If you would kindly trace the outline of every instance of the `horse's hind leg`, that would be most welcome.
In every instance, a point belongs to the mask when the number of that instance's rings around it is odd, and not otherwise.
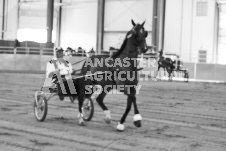
[[[82,107],[85,96],[84,93],[86,91],[82,91],[82,87],[81,89],[78,96],[78,100],[79,112],[78,116],[79,120],[79,125],[85,126],[83,125],[85,125],[85,121],[83,120]]]
[[[111,120],[111,117],[110,110],[108,110],[108,109],[105,105],[103,101],[105,96],[106,96],[106,92],[102,91],[101,94],[99,94],[97,98],[96,99],[96,100],[99,105],[103,110],[105,114],[105,119],[106,123],[110,124]],[[107,90],[110,91],[110,89]]]

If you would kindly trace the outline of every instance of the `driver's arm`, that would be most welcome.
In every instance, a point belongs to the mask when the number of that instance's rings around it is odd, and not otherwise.
[[[68,64],[69,74],[72,74],[73,70],[72,65],[69,61]]]
[[[56,72],[56,71],[55,67],[53,63],[48,62],[46,68],[46,78],[51,78]]]

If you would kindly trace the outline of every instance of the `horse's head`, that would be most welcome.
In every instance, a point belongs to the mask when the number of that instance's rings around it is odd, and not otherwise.
[[[146,42],[146,38],[148,34],[146,30],[144,28],[145,21],[141,24],[135,24],[133,20],[132,21],[133,27],[126,35],[126,37],[121,46],[119,50],[113,55],[111,56],[114,58],[118,57],[121,54],[129,54],[129,57],[136,57],[139,55],[137,54],[145,53],[148,49]]]
[[[139,53],[145,53],[148,49],[146,41],[146,37],[148,36],[148,32],[144,29],[145,20],[142,24],[135,24],[133,20],[132,19],[132,23],[133,27],[131,31],[129,32],[127,37],[129,38],[129,37],[133,38],[133,43],[137,46]]]

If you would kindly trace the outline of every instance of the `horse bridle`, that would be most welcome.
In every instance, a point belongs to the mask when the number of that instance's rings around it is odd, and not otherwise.
[[[135,29],[137,25],[135,25],[126,37],[127,39],[131,37],[135,34],[136,34],[136,33]],[[123,52],[120,54],[130,54],[137,53],[137,51],[130,50],[132,51]],[[141,52],[139,48],[140,47],[135,48],[138,50],[138,54],[142,53]],[[146,30],[145,32],[147,32]],[[136,40],[137,40],[137,39],[136,38]]]

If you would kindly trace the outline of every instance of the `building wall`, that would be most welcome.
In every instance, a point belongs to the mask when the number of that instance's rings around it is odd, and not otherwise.
[[[97,0],[86,1],[82,0],[74,0],[72,4],[67,6],[63,6],[62,9],[61,30],[61,39],[60,43],[63,48],[71,47],[72,48],[76,48],[81,47],[87,51],[91,50],[93,47],[95,50],[96,44],[97,23]]]
[[[3,0],[1,0],[0,3],[0,17],[1,15],[0,22],[0,27],[1,35],[0,39],[2,39],[3,40],[15,40],[17,36],[18,18],[18,1],[14,0],[5,0],[5,11],[3,15]],[[4,29],[5,27],[4,31],[2,31],[2,27],[3,16],[4,14]],[[4,35],[3,39],[2,38],[2,32],[4,33]]]
[[[207,63],[215,63],[216,41],[215,42],[216,34],[216,19],[215,21],[216,15],[216,4],[215,0],[201,0],[203,1],[197,0],[166,0],[166,10],[165,33],[165,42],[164,46],[165,50],[165,53],[175,53],[180,55],[181,59],[187,62],[198,62],[198,54],[199,50],[207,50]],[[207,2],[207,16],[197,16],[197,2]]]
[[[198,60],[198,51],[201,50],[206,50],[207,52],[207,63],[215,63],[214,60],[214,54],[216,50],[214,50],[214,45],[215,39],[214,41],[215,36],[214,35],[218,33],[215,33],[215,6],[216,2],[213,0],[207,0],[208,4],[207,11],[207,16],[196,16],[196,12],[195,11],[194,17],[193,24],[192,47],[192,53],[193,51],[192,59],[193,57],[192,62],[194,61],[197,62]],[[197,5],[198,0],[195,0],[194,6],[195,5],[194,10],[196,11]]]
[[[193,30],[194,8],[194,4],[193,0],[187,1],[188,0],[183,0],[185,1],[182,1],[181,7],[183,7],[181,15],[181,28],[180,32],[181,36],[180,35],[181,39],[180,42],[181,42],[178,54],[182,57],[182,60],[184,60],[188,62],[193,62],[192,59],[192,38],[193,34],[192,30]]]
[[[146,22],[144,26],[147,31],[148,31],[147,44],[151,46],[151,32],[152,28],[153,0],[138,0],[140,1],[134,0],[106,0],[105,5],[104,27],[104,39],[103,43],[104,47],[104,50],[109,50],[109,47],[121,48],[120,47],[124,39],[127,32],[133,27],[131,21],[131,19],[133,19],[135,23],[142,23],[143,21],[147,21]]]
[[[174,53],[178,54],[180,53],[181,45],[181,31],[182,25],[181,27],[182,11],[182,1],[184,0],[166,0],[166,4],[165,21],[165,33],[164,46],[164,50],[162,50],[166,53]]]
[[[31,0],[31,2],[22,2],[20,3],[19,12],[19,17],[18,36],[18,40],[21,41],[34,41],[42,43],[45,43],[47,40],[47,33],[46,29],[47,25],[47,1],[42,1],[44,0],[37,1]],[[54,9],[53,28],[53,36],[52,41],[54,44],[55,40],[55,37],[57,28],[57,24],[58,8],[56,5]],[[32,36],[32,35],[36,35],[37,36]]]
[[[223,5],[219,5],[219,7],[218,7],[220,11],[219,16],[219,35],[218,39],[219,37],[218,43],[219,41],[218,48],[217,54],[218,54],[217,58],[217,62],[222,64],[226,64],[226,58],[225,60],[226,52],[226,6],[224,3]]]
[[[175,53],[180,55],[185,62],[198,62],[198,50],[207,50],[207,63],[215,63],[217,57],[219,62],[217,63],[225,62],[223,57],[216,56],[216,12],[216,4],[215,0],[166,0],[166,5],[164,51],[167,53]],[[145,28],[149,31],[149,35],[147,38],[148,45],[151,45],[152,15],[153,0],[106,0],[105,6],[104,39],[104,49],[108,51],[110,46],[119,48],[124,38],[127,31],[132,28],[131,19],[141,23],[146,19]],[[61,31],[61,44],[64,48],[69,47],[76,48],[80,46],[88,50],[96,46],[97,10],[97,0],[63,0],[62,12]],[[25,28],[40,29],[46,30],[46,1],[40,4],[32,5],[33,2],[26,6],[26,3],[22,3],[18,7],[18,1],[14,0],[6,0],[6,13],[5,18],[6,30],[4,33],[4,40],[14,40],[17,36],[17,28],[21,29]],[[196,16],[197,6],[197,2],[208,2],[207,16]],[[54,30],[57,30],[58,5],[55,5]],[[218,55],[223,56],[225,52],[221,48]],[[0,8],[2,8],[3,1],[0,1]],[[0,28],[2,25],[2,17],[0,19]],[[0,11],[0,17],[1,15],[3,11]],[[44,34],[43,37],[47,38]]]
[[[2,29],[3,15],[3,1],[4,0],[0,1],[0,40],[2,37],[2,31],[3,33]]]

